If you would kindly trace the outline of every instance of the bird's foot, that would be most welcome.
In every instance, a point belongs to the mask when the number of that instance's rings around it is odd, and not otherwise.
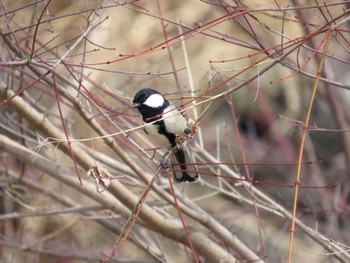
[[[160,164],[159,164],[162,169],[168,169],[170,167],[170,163],[168,162],[164,162],[160,161]]]
[[[160,167],[163,169],[168,169],[170,166],[170,162],[168,160],[168,156],[170,152],[170,150],[167,150],[166,152],[161,158],[159,162]]]

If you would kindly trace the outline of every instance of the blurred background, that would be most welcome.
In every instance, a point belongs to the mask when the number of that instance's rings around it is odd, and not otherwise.
[[[140,114],[130,107],[135,92],[146,87],[156,89],[185,111],[186,117],[198,122],[198,132],[188,143],[201,176],[199,183],[174,185],[177,199],[188,209],[183,212],[184,221],[191,230],[203,234],[214,244],[228,254],[227,259],[211,258],[194,243],[199,262],[287,262],[298,160],[308,107],[312,106],[303,154],[299,191],[297,195],[297,222],[293,244],[292,262],[350,262],[349,252],[350,146],[350,84],[349,1],[329,1],[325,3],[304,0],[272,1],[159,1],[6,1],[1,1],[0,89],[1,169],[0,240],[1,262],[96,262],[110,255],[133,207],[129,200],[138,200],[157,169],[159,159],[165,151],[143,133]],[[137,220],[126,241],[111,262],[194,262],[186,238],[179,238],[142,218]],[[150,189],[145,203],[155,214],[180,224],[177,208],[164,195],[172,195],[166,175],[162,172],[153,183],[158,190]],[[130,199],[126,200],[112,190],[104,189],[102,177],[106,174],[112,185],[117,181],[129,191]],[[203,222],[208,215],[231,236],[226,240],[217,229]],[[241,250],[227,240],[238,239],[242,244]],[[315,84],[317,89],[314,101],[310,100]],[[66,139],[72,140],[73,154]],[[139,167],[144,173],[144,179],[135,167]],[[113,143],[123,150],[118,152]]]

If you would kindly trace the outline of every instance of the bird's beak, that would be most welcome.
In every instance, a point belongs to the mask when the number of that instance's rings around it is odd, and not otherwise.
[[[134,103],[130,106],[133,108],[137,108],[142,105],[139,103]]]

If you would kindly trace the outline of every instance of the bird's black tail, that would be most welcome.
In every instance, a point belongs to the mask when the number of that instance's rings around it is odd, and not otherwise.
[[[180,167],[181,171],[174,171],[173,174],[174,181],[178,183],[185,182],[193,182],[197,180],[199,178],[196,167],[193,165],[186,165],[186,163],[190,163],[191,159],[187,151],[183,149],[179,149],[175,152],[176,162],[180,165],[178,166],[173,168],[179,170],[179,166]],[[175,161],[174,159],[173,162]]]

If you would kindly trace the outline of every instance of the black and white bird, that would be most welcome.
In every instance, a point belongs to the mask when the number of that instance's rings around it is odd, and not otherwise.
[[[137,92],[134,98],[132,107],[138,109],[142,116],[144,124],[152,123],[144,127],[144,131],[149,135],[152,136],[157,146],[161,146],[167,149],[177,149],[174,155],[175,155],[177,161],[180,165],[182,172],[178,173],[174,172],[174,180],[177,182],[195,182],[198,178],[198,172],[191,172],[197,169],[193,166],[188,172],[186,164],[189,158],[185,143],[182,145],[176,145],[176,137],[185,135],[191,133],[191,130],[188,128],[186,119],[174,104],[165,99],[159,92],[149,88],[145,88]]]

